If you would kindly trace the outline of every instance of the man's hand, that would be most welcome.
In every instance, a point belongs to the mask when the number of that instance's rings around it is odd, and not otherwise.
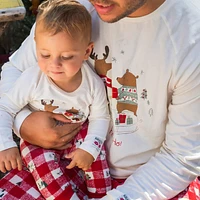
[[[89,169],[91,165],[94,160],[93,156],[89,153],[83,150],[78,148],[79,149],[77,149],[65,157],[68,158],[72,159],[72,160],[68,166],[65,168],[70,169],[76,166],[80,168],[85,171]]]
[[[46,149],[63,149],[67,148],[71,145],[69,144],[68,144],[73,138],[80,130],[81,129],[81,125],[77,123],[70,123],[70,120],[66,119],[63,115],[59,114],[55,114],[50,112],[38,111],[39,112],[34,112],[27,117],[22,124],[21,128],[20,129],[21,137],[28,142],[34,145],[36,145]]]
[[[22,162],[21,157],[19,151],[17,147],[12,147],[14,148],[5,149],[7,150],[0,151],[0,171],[4,173],[6,173],[6,171],[10,171],[12,169],[18,168],[18,170],[22,170]]]

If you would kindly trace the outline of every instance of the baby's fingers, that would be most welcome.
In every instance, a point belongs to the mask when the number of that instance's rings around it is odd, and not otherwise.
[[[10,161],[6,161],[5,163],[5,167],[7,171],[10,171],[12,168],[11,162]]]
[[[7,171],[5,167],[5,163],[4,162],[0,162],[0,170],[2,173],[6,173],[6,171]]]
[[[18,170],[21,171],[22,169],[22,161],[20,156],[18,159],[17,157],[17,162]]]
[[[76,162],[72,160],[68,166],[66,166],[67,169],[71,169],[76,166]]]
[[[82,170],[85,171],[89,169],[89,167],[82,167]]]
[[[11,163],[12,170],[13,169],[17,168],[17,158],[15,159],[13,159],[10,161]]]
[[[11,165],[12,169],[14,169],[18,168],[18,170],[22,170],[22,164],[21,157],[17,157],[16,159],[12,159],[11,161]]]

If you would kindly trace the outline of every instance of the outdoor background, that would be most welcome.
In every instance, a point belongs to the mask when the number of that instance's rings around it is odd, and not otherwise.
[[[25,38],[29,35],[30,30],[32,26],[35,21],[35,17],[29,9],[31,7],[32,3],[30,0],[22,0],[26,9],[26,15],[24,19],[22,20],[10,22],[6,27],[4,32],[3,33],[0,37],[0,54],[6,54],[11,53],[17,49],[21,44]]]

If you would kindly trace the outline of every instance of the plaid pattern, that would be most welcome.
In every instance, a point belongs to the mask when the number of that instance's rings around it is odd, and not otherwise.
[[[5,200],[44,200],[44,198],[43,198],[38,190],[34,180],[32,177],[32,176],[25,168],[23,171],[13,170],[7,174],[4,178],[1,179],[0,184],[0,199]]]
[[[100,198],[106,195],[107,191],[111,190],[111,179],[108,166],[107,164],[104,146],[101,151],[99,156],[97,157],[96,161],[92,163],[91,167],[89,170],[85,171],[86,182],[88,193],[89,198]]]
[[[72,147],[64,151],[48,150],[29,144],[28,142],[22,141],[20,146],[21,150],[22,158],[27,168],[24,167],[23,171],[12,170],[11,172],[0,181],[0,199],[8,200],[23,199],[29,200],[38,199],[44,199],[50,200],[54,199],[59,200],[68,199],[72,199],[77,196],[81,199],[87,199],[88,197],[95,198],[103,197],[107,191],[111,189],[111,180],[107,163],[106,160],[105,149],[103,146],[100,154],[92,165],[90,169],[84,172],[76,167],[72,169],[66,169],[66,167],[70,161],[66,159],[62,159],[64,154],[72,151],[82,143],[87,133],[87,124],[84,124],[82,129],[72,143]]]
[[[28,168],[24,168],[21,172],[16,169],[11,171],[4,177],[0,180],[0,199],[3,200],[43,200],[45,199],[39,191],[31,173],[26,169]],[[68,170],[64,167],[70,163],[66,162],[62,162],[61,164],[61,168],[66,171],[65,172],[65,176],[66,174],[70,178],[70,182],[73,189],[81,200],[83,200],[87,199],[87,190],[86,185],[82,178],[79,177],[82,175],[82,171],[80,169],[76,168],[69,170]],[[61,196],[57,199],[61,200],[68,199],[67,197],[63,197]]]
[[[40,192],[46,200],[61,199],[65,197],[70,200],[75,194],[76,196],[75,190],[74,192],[72,188],[72,184],[68,175],[69,174],[65,174],[65,170],[61,167],[60,168],[61,162],[65,161],[61,159],[63,155],[64,151],[48,150],[32,145],[25,141],[20,144],[22,158],[26,166],[31,173]],[[79,180],[81,177],[80,175]]]

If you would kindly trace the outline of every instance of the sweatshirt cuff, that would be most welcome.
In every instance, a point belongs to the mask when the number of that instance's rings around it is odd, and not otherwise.
[[[14,132],[17,136],[21,138],[20,131],[21,126],[26,117],[32,113],[27,107],[23,108],[16,116],[14,122],[13,128]]]
[[[98,156],[99,155],[104,141],[101,141],[103,140],[95,136],[89,136],[87,137],[91,139],[89,140],[85,140],[79,147],[79,148],[84,150],[89,153],[93,156],[94,160],[95,161]]]
[[[130,198],[125,194],[115,189],[111,189],[113,190],[108,191],[106,197],[105,195],[102,199],[101,197],[101,200],[121,200],[122,199],[127,200],[131,200],[131,198]]]
[[[13,141],[8,141],[8,142],[1,144],[0,145],[0,151],[6,150],[10,148],[17,147],[17,144]]]

